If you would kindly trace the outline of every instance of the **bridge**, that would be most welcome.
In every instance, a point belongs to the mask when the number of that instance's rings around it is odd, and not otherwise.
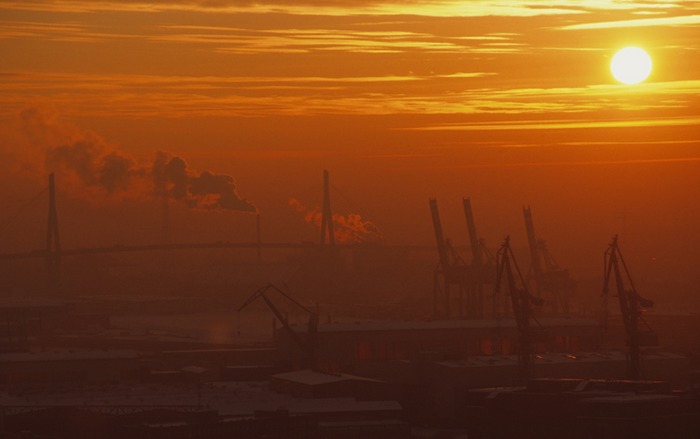
[[[120,245],[97,247],[84,247],[72,249],[62,249],[59,254],[63,257],[96,254],[160,251],[181,250],[222,249],[322,249],[323,245],[310,242],[290,243],[278,242],[274,243],[256,242],[215,242],[213,243],[184,243],[141,245]],[[420,245],[341,244],[336,243],[334,248],[343,249],[352,249],[377,247],[409,251],[435,251],[434,246]],[[12,260],[50,257],[53,253],[45,248],[26,252],[0,254],[0,260]]]
[[[48,193],[49,197],[49,210],[46,243],[46,248],[23,252],[0,254],[0,260],[11,260],[41,258],[46,260],[51,265],[56,265],[62,257],[112,253],[120,253],[214,249],[255,249],[259,252],[263,249],[315,249],[319,250],[330,247],[349,250],[361,248],[382,248],[409,251],[435,251],[434,247],[426,245],[390,245],[370,243],[353,243],[349,244],[337,243],[333,238],[333,227],[331,218],[328,171],[324,171],[323,217],[320,243],[300,242],[296,243],[282,242],[263,242],[260,237],[258,222],[257,241],[237,242],[219,241],[215,242],[171,243],[136,245],[120,245],[66,249],[61,248],[58,225],[58,217],[55,199],[55,186],[53,173],[49,177]],[[39,195],[47,192],[46,187]]]

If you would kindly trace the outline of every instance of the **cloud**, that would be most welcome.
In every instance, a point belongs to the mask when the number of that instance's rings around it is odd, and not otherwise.
[[[615,84],[605,84],[575,87],[557,87],[485,88],[491,75],[482,72],[378,77],[195,77],[144,75],[106,75],[29,74],[25,76],[16,72],[6,72],[0,85],[0,107],[6,114],[15,112],[27,101],[29,90],[37,100],[43,95],[72,115],[93,115],[97,113],[113,117],[276,116],[314,115],[479,114],[556,114],[587,113],[593,121],[597,111],[623,111],[692,109],[696,103],[695,97],[700,91],[700,81],[694,80],[644,83],[632,88]],[[387,86],[410,81],[412,86]],[[151,89],[144,88],[143,84],[151,84]],[[119,105],[109,105],[118,101]]]
[[[562,161],[540,162],[499,163],[478,164],[474,163],[466,164],[455,164],[448,166],[448,168],[465,169],[490,168],[518,168],[541,167],[562,167],[567,166],[571,167],[590,166],[616,166],[646,164],[657,164],[664,163],[668,164],[681,163],[700,163],[700,157],[684,157],[680,158],[641,159],[587,161]]]
[[[38,40],[58,42],[79,43],[93,43],[103,41],[109,41],[121,38],[137,38],[138,35],[123,34],[117,31],[111,32],[100,31],[96,26],[90,26],[86,24],[74,23],[58,23],[34,21],[22,21],[6,22],[0,21],[0,39]]]
[[[582,23],[564,26],[557,28],[563,30],[582,30],[601,29],[616,28],[639,27],[664,26],[677,26],[696,25],[700,24],[700,15],[690,15],[686,16],[658,17],[651,18],[635,19],[613,21],[609,21],[586,23]]]
[[[93,115],[97,113],[119,117],[244,116],[292,115],[309,114],[383,114],[440,108],[437,101],[431,106],[423,103],[431,98],[421,96],[414,109],[409,102],[419,99],[406,94],[404,89],[397,89],[395,96],[381,91],[389,83],[420,82],[433,87],[437,83],[449,86],[470,81],[478,81],[493,74],[484,72],[457,72],[450,74],[363,76],[298,76],[289,77],[259,76],[224,77],[220,76],[101,75],[91,74],[6,72],[0,72],[4,80],[0,82],[0,112],[15,112],[31,98],[47,99],[74,115]]]
[[[475,36],[469,39],[455,37],[441,36],[430,33],[401,30],[383,30],[379,31],[357,30],[355,26],[319,28],[248,29],[237,27],[164,25],[160,27],[162,34],[151,37],[154,41],[205,46],[212,46],[217,53],[228,54],[296,53],[294,54],[339,52],[354,53],[403,53],[408,52],[431,53],[464,53],[484,42],[492,42],[494,37],[486,36],[482,38]],[[485,51],[488,45],[479,49]]]
[[[409,130],[426,131],[510,131],[543,130],[579,129],[602,128],[623,128],[646,127],[675,126],[695,126],[700,124],[700,117],[670,117],[668,118],[645,119],[593,120],[580,119],[576,120],[548,120],[526,121],[490,122],[463,124],[446,124],[409,128]]]
[[[171,0],[157,1],[131,0],[116,1],[102,0],[75,0],[68,2],[60,2],[49,0],[4,1],[0,8],[9,9],[60,12],[88,13],[104,11],[148,12],[181,11],[223,13],[281,13],[286,14],[342,16],[354,15],[363,16],[372,15],[383,16],[410,15],[440,17],[469,16],[531,16],[580,13],[580,2],[569,5],[562,1],[534,5],[518,0],[508,0],[496,2],[492,0],[472,0],[468,2],[456,0],[447,0],[426,2],[417,0],[304,0],[291,2],[284,0],[266,0],[258,1],[236,0]],[[597,3],[614,4],[612,0]]]

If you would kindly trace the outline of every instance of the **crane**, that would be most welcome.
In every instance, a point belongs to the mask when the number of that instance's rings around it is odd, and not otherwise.
[[[475,310],[475,314],[479,316],[483,316],[483,285],[486,283],[493,283],[494,263],[493,255],[489,252],[484,243],[483,239],[479,239],[476,229],[470,198],[463,198],[463,207],[469,235],[471,249],[473,257],[470,267],[470,276],[472,292],[472,301],[471,308]]]
[[[470,242],[473,258],[472,265],[479,268],[483,265],[482,248],[477,233],[470,198],[463,198],[463,206],[469,234]]]
[[[496,256],[497,273],[495,291],[500,294],[501,286],[506,282],[511,301],[512,308],[516,324],[518,337],[517,341],[518,361],[522,380],[527,383],[533,375],[534,355],[533,343],[546,340],[547,334],[535,319],[538,327],[532,328],[529,321],[533,316],[533,306],[541,306],[543,303],[542,299],[535,296],[530,293],[516,261],[510,246],[510,236],[506,237]]]
[[[451,285],[457,285],[459,293],[459,317],[463,317],[463,300],[466,290],[466,272],[468,267],[464,261],[456,252],[452,246],[450,241],[444,237],[436,199],[430,198],[429,202],[435,234],[437,247],[439,258],[439,262],[434,273],[434,314],[438,316],[439,296],[443,293],[442,302],[443,314],[445,318],[450,318],[450,308],[451,302],[450,289]]]
[[[609,296],[609,289],[611,277],[615,277],[615,285],[621,313],[626,333],[629,350],[628,358],[629,362],[629,378],[635,380],[642,378],[641,361],[641,347],[658,345],[658,338],[641,316],[644,309],[653,307],[653,301],[644,298],[638,294],[619,248],[617,235],[615,235],[604,253],[604,274],[603,297],[606,304]],[[640,323],[645,326],[646,330],[640,328]]]
[[[575,281],[571,279],[570,275],[568,270],[560,268],[549,251],[545,240],[536,238],[532,216],[531,208],[524,207],[523,212],[532,263],[532,272],[534,279],[536,295],[541,296],[546,295],[551,309],[555,313],[561,312],[567,316],[569,312],[569,298],[575,288]]]
[[[308,309],[282,290],[271,283],[270,283],[254,291],[236,311],[240,312],[252,303],[261,298],[279,321],[290,337],[299,348],[302,355],[301,363],[302,368],[317,370],[316,357],[317,336],[318,328],[318,314]],[[302,338],[298,333],[291,328],[287,318],[274,304],[271,299],[267,296],[268,291],[276,292],[307,313],[309,318],[306,337]]]

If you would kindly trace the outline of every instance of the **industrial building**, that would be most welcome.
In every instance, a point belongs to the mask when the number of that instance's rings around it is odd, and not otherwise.
[[[493,320],[381,321],[360,321],[353,323],[321,324],[314,333],[316,359],[319,369],[332,372],[339,371],[351,373],[366,363],[390,360],[411,360],[430,355],[440,359],[497,354],[508,355],[516,352],[517,328],[514,319]],[[543,318],[538,321],[548,335],[535,346],[538,353],[555,352],[589,352],[599,350],[601,343],[602,329],[596,321],[591,319]],[[300,364],[302,351],[289,331],[276,332],[275,342],[281,357],[291,359],[293,364]],[[308,328],[303,326],[290,326],[299,339],[309,338]]]

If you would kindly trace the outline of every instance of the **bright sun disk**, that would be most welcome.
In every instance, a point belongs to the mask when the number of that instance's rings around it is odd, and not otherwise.
[[[611,71],[616,80],[625,84],[631,85],[640,83],[648,77],[652,69],[652,61],[649,55],[643,49],[636,47],[625,47],[617,52],[613,57],[610,66]]]

